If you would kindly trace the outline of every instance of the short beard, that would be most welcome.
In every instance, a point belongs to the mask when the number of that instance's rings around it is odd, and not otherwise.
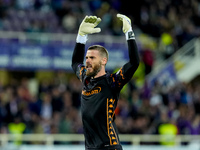
[[[89,77],[95,77],[96,76],[98,72],[100,72],[102,65],[100,61],[99,64],[98,64],[93,67],[93,71],[92,72],[86,71],[86,75]]]

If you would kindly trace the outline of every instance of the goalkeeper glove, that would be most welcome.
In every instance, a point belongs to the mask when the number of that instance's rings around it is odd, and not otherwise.
[[[88,34],[97,33],[98,33],[102,30],[99,28],[95,28],[101,21],[101,19],[96,17],[97,16],[86,16],[82,22],[79,28],[79,32],[78,30],[79,35],[84,36]]]
[[[123,28],[122,29],[126,36],[127,41],[128,40],[131,39],[135,39],[135,37],[131,26],[131,22],[130,18],[129,18],[126,16],[121,14],[117,14],[117,16],[123,23]]]

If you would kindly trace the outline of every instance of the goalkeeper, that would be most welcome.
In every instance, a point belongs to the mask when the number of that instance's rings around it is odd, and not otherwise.
[[[96,27],[101,21],[101,19],[94,16],[86,16],[80,25],[72,58],[72,67],[77,76],[83,85],[81,99],[81,110],[82,118],[85,140],[85,150],[122,150],[115,122],[115,108],[116,108],[120,92],[123,86],[131,79],[139,64],[139,56],[136,43],[134,34],[132,30],[131,24],[131,20],[126,16],[121,14],[117,14],[117,16],[123,23],[123,30],[128,46],[129,60],[118,72],[111,74],[105,71],[105,67],[108,60],[108,52],[103,46],[97,45],[90,46],[87,50],[85,58],[85,64],[84,66],[85,45],[88,38],[88,34],[98,33],[102,30]]]

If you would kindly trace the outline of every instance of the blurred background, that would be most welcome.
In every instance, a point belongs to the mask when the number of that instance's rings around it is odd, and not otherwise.
[[[0,0],[0,124],[0,149],[35,149],[39,150],[43,148],[54,149],[84,149],[84,142],[82,124],[80,114],[80,104],[81,84],[72,71],[71,66],[71,58],[79,26],[85,15],[96,15],[103,19],[99,25],[102,30],[99,34],[90,35],[86,48],[92,44],[101,44],[109,50],[109,62],[106,69],[110,72],[116,72],[128,59],[127,46],[121,23],[116,17],[117,13],[126,14],[132,21],[132,26],[135,33],[141,60],[140,65],[130,82],[122,89],[116,112],[116,122],[120,135],[125,150],[136,148],[140,150],[157,148],[162,149],[187,149],[191,147],[193,150],[200,149],[200,53],[200,0],[143,0],[137,1],[117,0],[5,0]]]

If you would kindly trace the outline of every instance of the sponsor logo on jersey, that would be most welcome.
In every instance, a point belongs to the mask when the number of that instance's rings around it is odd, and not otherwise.
[[[101,87],[97,86],[99,87],[96,87],[93,89],[89,91],[83,90],[82,89],[82,94],[88,96],[99,93],[101,91]]]

